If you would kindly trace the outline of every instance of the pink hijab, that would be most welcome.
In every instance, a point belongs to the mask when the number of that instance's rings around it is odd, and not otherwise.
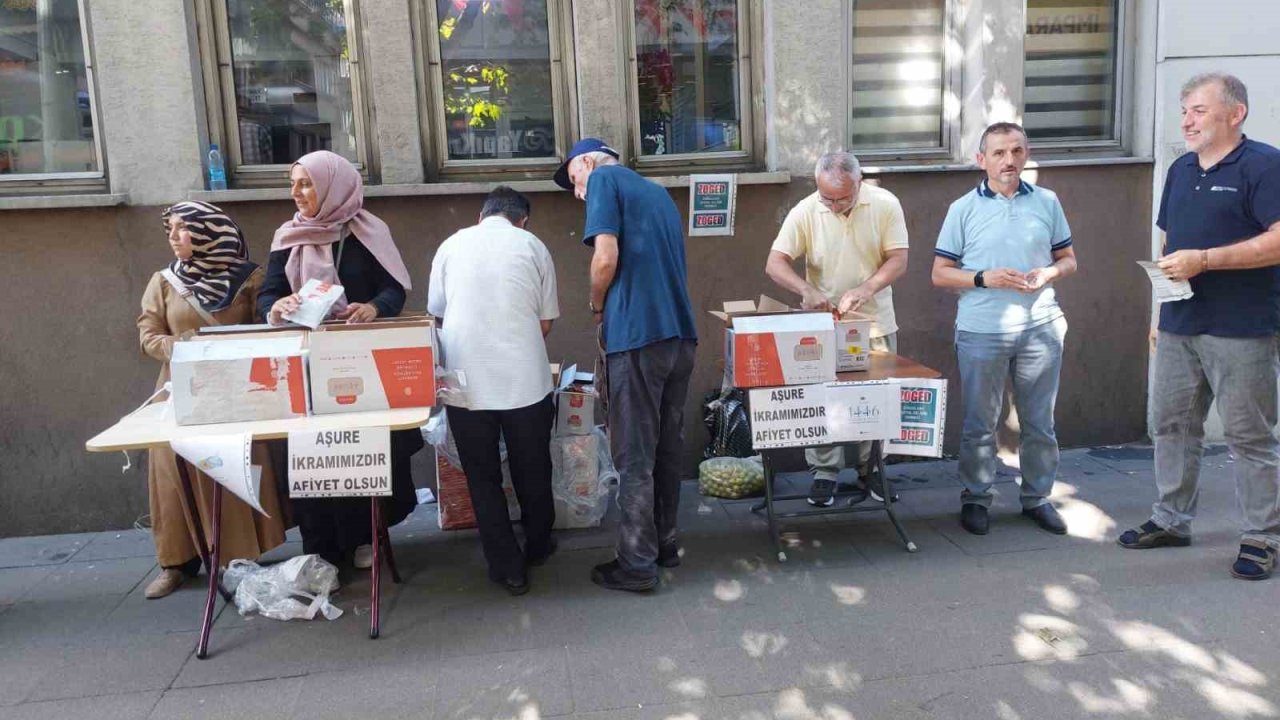
[[[351,231],[389,274],[407,290],[411,288],[410,276],[385,222],[363,208],[363,183],[359,173],[346,159],[330,151],[317,151],[303,156],[294,165],[301,165],[310,174],[320,205],[315,217],[304,216],[300,211],[276,230],[271,247],[272,251],[291,249],[285,269],[291,287],[296,293],[309,278],[340,285],[330,245],[342,238],[344,226],[349,225]],[[334,307],[334,312],[345,308],[348,301],[343,296]]]

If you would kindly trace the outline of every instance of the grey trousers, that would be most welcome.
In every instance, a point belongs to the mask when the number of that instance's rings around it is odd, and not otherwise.
[[[860,476],[867,475],[872,442],[859,442],[805,449],[805,459],[815,480],[835,480],[841,469],[848,466],[850,457],[856,458],[856,467]],[[873,351],[897,353],[897,340],[896,333],[871,339],[870,347]]]
[[[614,462],[620,476],[618,500],[621,511],[620,534],[616,550],[622,568],[637,575],[656,576],[658,548],[677,542],[677,516],[684,435],[684,407],[694,365],[696,341],[673,338],[630,351],[608,354],[607,359],[608,414],[610,441]]]
[[[1204,335],[1188,336],[1159,332],[1152,392],[1155,453],[1155,475],[1159,499],[1153,506],[1152,522],[1174,534],[1189,536],[1197,506],[1205,420],[1215,397],[1228,445],[1235,462],[1233,466],[1244,539],[1255,539],[1280,550],[1280,446],[1276,438],[1277,406],[1277,350],[1275,338],[1227,338]]]

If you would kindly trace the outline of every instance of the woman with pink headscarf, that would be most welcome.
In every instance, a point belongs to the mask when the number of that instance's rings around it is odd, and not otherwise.
[[[363,208],[363,183],[358,171],[344,158],[327,150],[304,155],[291,168],[291,194],[298,212],[275,231],[267,268],[267,275],[258,296],[258,310],[272,324],[285,324],[284,316],[297,308],[300,301],[296,293],[310,278],[342,286],[345,293],[333,307],[331,318],[355,324],[401,314],[411,284],[409,274],[385,222]],[[294,514],[303,538],[304,552],[318,554],[336,564],[349,557],[356,568],[369,568],[372,562],[372,532],[367,500],[362,498],[292,500]],[[419,431],[392,432],[392,497],[385,501],[383,516],[389,526],[404,520],[417,504],[410,468],[410,456],[425,446]]]

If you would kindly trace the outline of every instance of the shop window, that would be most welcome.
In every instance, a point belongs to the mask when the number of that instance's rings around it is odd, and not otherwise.
[[[1038,144],[1049,141],[1074,143],[1116,140],[1119,3],[1115,0],[1027,0],[1024,78],[1024,124],[1030,137]]]
[[[279,185],[286,181],[288,167],[301,156],[320,149],[335,152],[363,168],[367,159],[359,66],[355,0],[208,0],[205,16],[214,31],[206,37],[213,60],[206,59],[206,78],[214,67],[217,93],[212,104],[221,108],[221,122],[211,122],[211,139],[220,140],[238,185],[268,184]]]
[[[100,185],[102,181],[102,161],[98,137],[91,68],[78,0],[0,0],[0,192],[34,181],[45,187],[61,181],[74,186],[77,182]]]
[[[637,160],[642,164],[647,162],[750,159],[751,136],[749,42],[746,3],[739,0],[633,0],[634,55],[633,96]]]
[[[426,32],[429,65],[427,103],[424,114],[439,168],[443,173],[523,172],[540,176],[559,163],[566,147],[569,82],[562,58],[573,51],[565,46],[568,26],[568,3],[557,0],[423,0],[427,7]]]
[[[855,0],[852,13],[851,74],[851,148],[858,153],[883,153],[897,155],[928,155],[948,152],[953,123],[946,113],[951,85],[952,70],[947,59],[949,25],[946,0]]]

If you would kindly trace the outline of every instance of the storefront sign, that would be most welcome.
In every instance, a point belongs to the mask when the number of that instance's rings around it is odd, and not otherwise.
[[[808,385],[755,389],[749,392],[750,420],[754,450],[759,450],[790,447],[805,447],[829,444],[826,411],[825,387],[821,384]]]
[[[692,236],[733,235],[734,214],[736,195],[736,176],[731,174],[716,174],[712,175],[690,175],[689,227],[688,234]]]
[[[390,460],[390,432],[388,427],[313,432],[290,432],[289,437],[289,496],[293,498],[360,496],[388,496],[392,495]]]
[[[826,388],[827,421],[830,442],[851,442],[889,439],[899,436],[900,428],[899,383],[895,380],[827,383]]]
[[[889,441],[885,446],[885,454],[891,454],[930,457],[941,457],[946,415],[947,381],[943,379],[914,379],[901,381],[901,431],[898,439]]]

